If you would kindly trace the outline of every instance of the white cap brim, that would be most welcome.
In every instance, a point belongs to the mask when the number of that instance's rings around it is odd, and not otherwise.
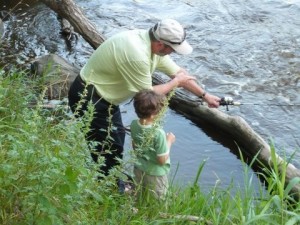
[[[166,44],[173,48],[175,52],[179,54],[186,55],[192,53],[193,49],[189,43],[186,40],[184,41],[179,45],[177,44],[171,44],[167,42],[164,44]]]

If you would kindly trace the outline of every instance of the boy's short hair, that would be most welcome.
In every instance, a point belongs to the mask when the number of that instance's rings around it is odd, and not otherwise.
[[[152,115],[157,115],[160,111],[163,108],[165,99],[165,95],[158,94],[151,90],[146,89],[139,92],[135,95],[133,99],[134,101],[133,106],[134,104],[135,111],[138,117],[142,119],[144,118],[148,118]]]

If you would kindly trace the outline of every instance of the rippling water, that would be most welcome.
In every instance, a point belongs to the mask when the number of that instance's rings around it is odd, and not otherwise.
[[[293,163],[299,167],[300,151],[300,38],[300,1],[292,0],[280,0],[266,1],[250,0],[246,1],[238,0],[202,0],[160,1],[156,0],[146,1],[120,0],[116,1],[102,0],[77,1],[83,9],[88,18],[95,24],[98,30],[108,37],[123,30],[138,28],[147,29],[160,19],[167,18],[173,18],[185,25],[188,33],[187,38],[194,48],[193,54],[182,57],[174,54],[174,59],[181,65],[187,68],[209,92],[222,96],[229,96],[245,104],[238,107],[230,107],[228,113],[225,108],[219,109],[231,115],[238,115],[244,118],[258,134],[266,140],[273,140],[279,154],[291,155],[296,151]],[[29,8],[24,3],[22,11],[14,10],[14,16],[4,22],[6,30],[5,36],[6,42],[2,48],[7,49],[1,53],[3,65],[15,60],[20,64],[26,65],[33,59],[44,54],[55,53],[79,65],[83,65],[86,60],[93,50],[82,38],[71,48],[67,47],[65,42],[59,34],[60,25],[53,12],[41,4]],[[233,176],[237,181],[243,181],[241,170],[243,166],[241,162],[223,146],[209,137],[199,128],[183,117],[170,110],[166,118],[166,129],[173,131],[178,138],[172,151],[173,173],[176,173],[176,165],[180,165],[175,179],[187,182],[192,182],[195,176],[199,165],[203,160],[207,160],[201,181],[203,185],[212,186],[217,182],[227,185]],[[135,116],[129,106],[123,106],[127,112],[124,118],[126,124]]]

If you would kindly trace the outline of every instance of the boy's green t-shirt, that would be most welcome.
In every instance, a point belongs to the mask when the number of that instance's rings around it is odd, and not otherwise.
[[[134,166],[146,173],[146,174],[156,176],[162,176],[168,174],[170,170],[170,157],[164,165],[160,165],[157,161],[157,156],[161,156],[169,154],[169,150],[167,146],[167,143],[165,131],[161,127],[155,128],[151,125],[141,125],[139,120],[133,120],[131,124],[131,137],[133,141],[135,149],[134,150],[137,156],[137,161]]]

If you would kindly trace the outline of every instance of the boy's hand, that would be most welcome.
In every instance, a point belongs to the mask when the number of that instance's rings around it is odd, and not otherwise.
[[[175,135],[171,132],[170,132],[166,134],[166,138],[168,142],[172,144],[173,143],[174,143],[176,139]]]

